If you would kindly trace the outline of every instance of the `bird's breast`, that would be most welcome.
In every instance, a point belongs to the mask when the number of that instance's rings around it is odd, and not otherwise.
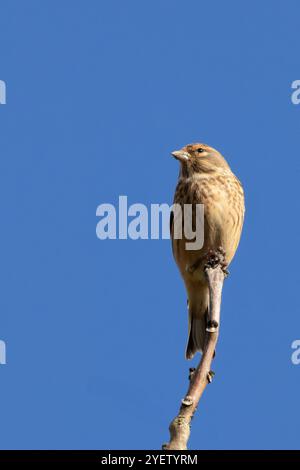
[[[175,258],[179,266],[181,271],[186,269],[186,266],[192,263],[210,249],[216,249],[222,246],[226,253],[226,259],[229,264],[234,255],[239,242],[244,216],[244,199],[242,186],[236,177],[230,171],[223,174],[218,174],[206,175],[198,174],[192,177],[186,178],[180,178],[177,185],[174,198],[174,203],[179,204],[183,207],[186,203],[193,205],[193,225],[195,225],[196,204],[203,204],[204,208],[204,244],[201,250],[195,251],[186,251],[186,240],[173,240],[173,249]]]

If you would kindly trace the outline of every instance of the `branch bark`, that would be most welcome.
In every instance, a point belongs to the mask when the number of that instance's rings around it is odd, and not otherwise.
[[[190,434],[190,428],[191,422],[201,397],[208,383],[212,382],[213,374],[211,370],[211,364],[213,359],[219,332],[221,299],[224,279],[224,270],[219,263],[217,266],[208,266],[205,270],[209,286],[210,300],[210,305],[207,325],[205,347],[199,365],[195,370],[191,370],[189,388],[185,397],[182,401],[178,415],[172,421],[169,427],[170,435],[170,439],[169,443],[163,445],[163,449],[168,450],[186,450]]]

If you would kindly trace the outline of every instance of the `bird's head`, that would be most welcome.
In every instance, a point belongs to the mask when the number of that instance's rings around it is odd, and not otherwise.
[[[215,172],[219,170],[228,170],[229,167],[226,161],[219,152],[215,149],[205,144],[201,143],[187,145],[181,149],[173,152],[171,154],[173,157],[180,161],[181,165],[181,172],[182,176],[190,176],[194,173],[210,173]]]

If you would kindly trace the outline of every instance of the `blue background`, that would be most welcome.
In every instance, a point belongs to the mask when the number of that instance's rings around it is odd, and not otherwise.
[[[0,448],[44,448],[157,449],[168,439],[168,427],[186,390],[189,363],[183,359],[187,333],[186,295],[167,240],[99,240],[96,236],[96,207],[103,202],[117,204],[119,195],[127,194],[129,203],[171,203],[179,166],[169,155],[170,151],[194,141],[204,141],[221,150],[245,186],[247,211],[243,237],[224,290],[221,335],[215,365],[216,379],[206,390],[193,423],[190,448],[299,448],[299,368],[291,363],[291,342],[300,337],[298,270],[299,260],[299,140],[300,108],[291,103],[291,82],[299,78],[299,1],[165,1],[1,0],[0,33],[0,78],[7,83],[7,104],[0,107],[0,207],[1,215],[0,312],[0,337],[7,343],[7,365],[0,366],[1,401]]]

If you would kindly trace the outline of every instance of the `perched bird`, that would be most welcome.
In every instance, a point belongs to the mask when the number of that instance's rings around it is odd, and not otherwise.
[[[209,293],[208,284],[204,270],[207,259],[207,254],[222,249],[224,256],[224,265],[228,266],[233,258],[239,243],[244,219],[244,193],[241,183],[232,172],[227,162],[219,152],[206,144],[197,143],[188,145],[177,151],[171,153],[180,163],[180,172],[173,203],[179,204],[183,208],[184,204],[192,204],[193,212],[193,226],[195,222],[195,216],[194,209],[196,204],[204,204],[204,242],[202,248],[197,250],[187,250],[186,245],[187,240],[183,234],[182,239],[174,239],[174,213],[171,212],[170,228],[173,254],[185,284],[188,300],[189,321],[188,334],[188,340],[186,350],[186,358],[191,359],[197,351],[203,351],[204,345],[207,316],[209,301]]]

